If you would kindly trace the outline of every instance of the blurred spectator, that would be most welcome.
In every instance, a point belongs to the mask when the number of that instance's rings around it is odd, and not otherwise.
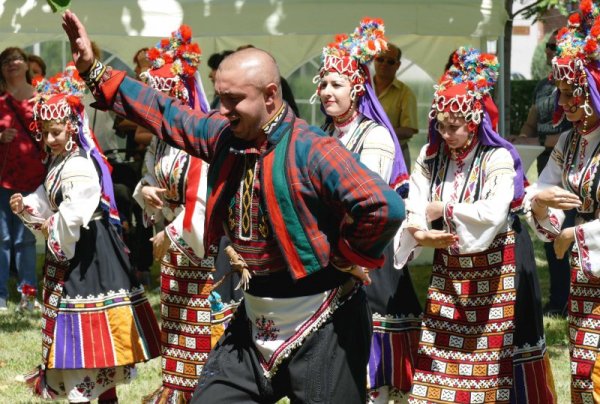
[[[411,163],[408,142],[412,136],[418,132],[417,113],[417,104],[415,95],[406,84],[396,79],[396,73],[401,65],[401,60],[402,52],[398,47],[388,42],[388,50],[374,59],[375,75],[373,78],[374,86],[377,96],[390,120],[400,143],[407,169],[410,171]]]
[[[141,73],[147,70],[151,67],[151,63],[146,54],[149,49],[147,46],[138,50],[135,54],[133,58],[133,63],[134,61],[135,66],[134,70],[136,75],[136,78],[139,79]]]
[[[18,288],[22,295],[19,309],[32,309],[37,284],[36,271],[36,243],[34,235],[26,228],[18,217],[12,213],[9,203],[10,198],[15,192],[26,194],[33,192],[42,182],[45,176],[45,167],[42,162],[43,153],[41,144],[35,140],[34,134],[30,130],[33,114],[31,100],[34,94],[25,52],[18,47],[9,47],[0,52],[0,230],[0,311],[7,311],[8,290],[7,285],[12,259],[19,278]]]
[[[42,79],[46,76],[46,65],[43,59],[39,56],[33,54],[29,54],[27,58],[30,72],[32,79],[32,83],[34,86]]]
[[[527,119],[523,125],[518,136],[511,138],[514,144],[538,144],[545,147],[544,151],[537,157],[537,166],[538,174],[542,172],[548,161],[561,133],[572,129],[572,124],[564,118],[556,127],[553,123],[553,117],[558,91],[553,80],[544,78],[539,81],[534,90],[532,102]],[[544,309],[544,314],[565,316],[566,312],[566,306],[569,295],[570,275],[570,268],[568,254],[562,259],[556,259],[553,242],[543,243],[549,268],[550,280],[550,298]],[[556,35],[559,30],[555,30],[550,36],[545,46],[546,61],[549,66],[556,53]],[[575,211],[565,211],[565,220],[562,228],[574,227]]]

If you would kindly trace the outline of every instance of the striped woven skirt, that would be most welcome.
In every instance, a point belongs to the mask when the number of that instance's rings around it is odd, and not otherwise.
[[[409,403],[476,403],[491,402],[508,403],[513,382],[514,321],[516,293],[515,284],[515,233],[510,231],[497,236],[485,252],[474,254],[451,255],[445,250],[435,249],[433,268],[420,340],[414,378]]]
[[[372,282],[365,287],[369,304],[373,313],[373,333],[367,373],[367,387],[369,391],[369,397],[372,402],[378,402],[380,398],[384,400],[397,400],[410,391],[413,377],[422,317],[422,308],[415,293],[409,271],[407,267],[398,270],[393,267],[393,246],[390,245],[384,252],[385,260],[382,268],[369,272]],[[383,397],[378,397],[385,392],[378,390],[385,385],[389,394]]]
[[[67,397],[71,400],[93,399],[120,382],[127,381],[131,378],[132,365],[157,357],[160,353],[160,334],[155,316],[143,290],[133,273],[122,241],[114,228],[105,221],[94,220],[89,223],[88,228],[82,228],[74,258],[65,262],[57,262],[51,253],[47,252],[44,273],[42,327],[42,367],[26,376],[26,381],[36,393],[46,398]]]
[[[212,273],[214,266],[214,257],[203,258],[200,266],[195,265],[184,255],[174,248],[170,248],[161,261],[161,316],[162,320],[161,331],[162,353],[162,386],[144,399],[144,403],[184,403],[189,401],[198,381],[198,379],[212,346],[211,307],[209,296],[213,283]]]
[[[571,402],[576,404],[585,403],[596,403],[600,401],[600,362],[599,358],[600,346],[600,279],[587,275],[581,268],[578,252],[575,248],[571,254],[571,279],[570,294],[568,305],[569,339],[570,343],[569,347],[571,360]]]

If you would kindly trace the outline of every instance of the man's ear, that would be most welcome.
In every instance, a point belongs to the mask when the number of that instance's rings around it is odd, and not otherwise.
[[[277,84],[272,82],[266,85],[264,93],[265,103],[267,106],[271,106],[275,105],[275,101],[277,97],[278,91],[279,90]]]

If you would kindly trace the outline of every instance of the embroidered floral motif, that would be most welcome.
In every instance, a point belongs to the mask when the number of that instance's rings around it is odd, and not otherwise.
[[[116,369],[113,367],[109,367],[111,368],[103,368],[98,371],[96,379],[96,384],[101,386],[103,387],[108,385],[114,382],[115,377],[116,373]]]
[[[78,392],[79,392],[85,397],[90,398],[92,394],[92,392],[95,387],[95,383],[91,380],[89,376],[86,376],[83,381],[82,383],[78,384],[75,386]]]
[[[261,340],[264,342],[271,341],[275,341],[278,336],[279,328],[274,327],[275,323],[274,320],[266,319],[264,315],[257,319],[256,318],[255,324],[258,330],[256,337],[257,340]]]

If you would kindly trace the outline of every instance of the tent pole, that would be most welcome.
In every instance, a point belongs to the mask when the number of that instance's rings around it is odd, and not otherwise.
[[[498,131],[501,136],[506,137],[507,132],[506,123],[507,125],[506,118],[505,91],[507,80],[511,79],[505,74],[499,74],[498,87],[496,92],[497,96],[497,103],[499,111],[499,126]],[[504,35],[497,37],[497,57],[501,67],[504,66],[505,58]],[[510,72],[510,69],[501,68],[501,72]]]

